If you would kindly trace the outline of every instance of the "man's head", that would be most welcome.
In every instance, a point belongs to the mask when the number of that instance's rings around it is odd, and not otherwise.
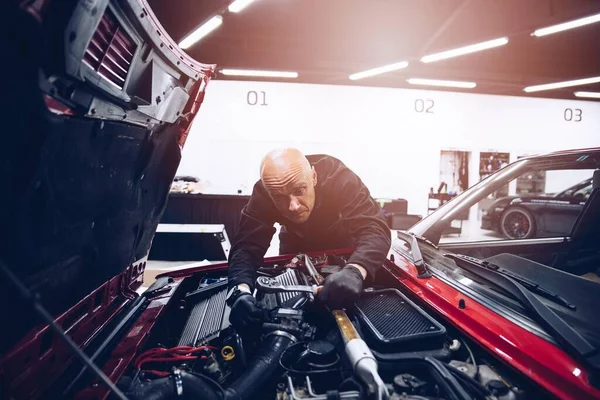
[[[303,223],[308,219],[314,207],[315,201],[315,187],[317,183],[317,176],[316,172],[304,155],[299,150],[292,148],[272,150],[263,159],[260,170],[261,180],[279,212],[294,223]]]

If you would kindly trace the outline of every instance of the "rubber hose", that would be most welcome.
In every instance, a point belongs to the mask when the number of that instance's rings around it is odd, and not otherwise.
[[[279,360],[284,351],[292,344],[293,340],[291,337],[275,334],[271,334],[265,338],[257,355],[248,366],[246,372],[234,382],[226,390],[226,400],[245,400],[251,398],[268,380],[272,379],[275,374],[280,367]]]
[[[215,389],[208,385],[205,381],[198,377],[182,371],[180,373],[183,391],[179,397],[177,394],[174,375],[167,377],[155,379],[149,382],[144,382],[136,385],[133,391],[126,394],[131,400],[165,400],[169,399],[194,400],[200,399],[207,400],[221,400],[221,396],[215,392]]]

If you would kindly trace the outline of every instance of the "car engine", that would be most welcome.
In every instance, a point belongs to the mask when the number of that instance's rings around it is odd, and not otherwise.
[[[208,272],[184,280],[178,288],[178,298],[171,299],[169,316],[158,322],[147,342],[147,349],[139,354],[126,377],[118,383],[131,399],[195,398],[236,400],[257,399],[297,400],[302,399],[495,399],[504,400],[534,397],[536,393],[510,371],[457,331],[426,311],[398,287],[390,287],[391,277],[382,277],[367,289],[353,308],[345,310],[329,310],[320,303],[314,290],[327,275],[339,270],[345,263],[345,256],[331,255],[314,258],[300,253],[290,261],[266,265],[259,269],[254,295],[263,309],[266,321],[261,328],[251,332],[236,332],[229,322],[229,308],[226,304],[227,277]]]

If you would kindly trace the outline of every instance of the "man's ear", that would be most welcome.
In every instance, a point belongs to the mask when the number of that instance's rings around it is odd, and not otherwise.
[[[317,174],[315,169],[313,165],[312,167],[313,179],[313,185],[316,186],[317,184]]]

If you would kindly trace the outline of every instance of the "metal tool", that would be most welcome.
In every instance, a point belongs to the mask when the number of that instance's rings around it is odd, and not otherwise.
[[[389,399],[389,393],[385,384],[378,373],[378,366],[375,358],[367,345],[361,337],[346,314],[344,310],[333,310],[332,313],[341,333],[344,343],[346,353],[354,371],[365,384],[367,384],[370,393],[374,394],[377,400]]]
[[[324,282],[324,278],[321,276],[312,262],[309,256],[305,254],[304,257],[304,264],[310,276],[315,282],[318,285],[322,285]]]
[[[320,291],[320,287],[316,285],[309,286],[307,285],[284,285],[279,282],[273,278],[261,276],[257,278],[256,285],[256,289],[268,293],[294,292],[298,292],[309,293],[315,295]]]

